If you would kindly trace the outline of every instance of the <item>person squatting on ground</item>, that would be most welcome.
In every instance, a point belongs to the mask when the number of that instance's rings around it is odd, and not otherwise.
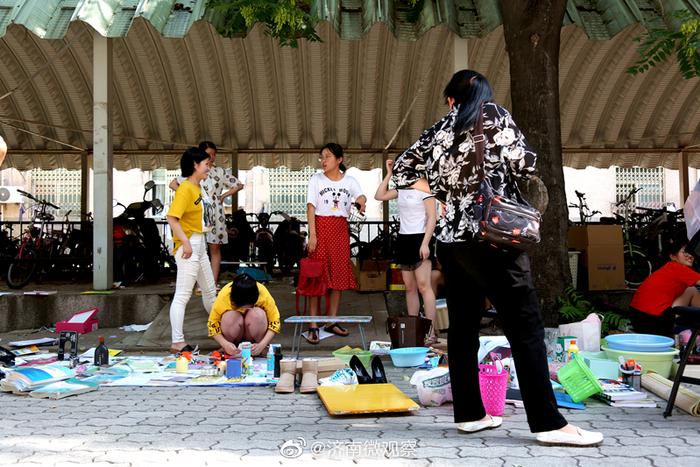
[[[226,228],[224,205],[224,200],[229,196],[234,194],[243,189],[244,185],[233,175],[231,169],[225,169],[216,165],[217,149],[216,145],[210,141],[201,141],[198,147],[209,155],[210,171],[208,176],[202,183],[202,188],[206,193],[211,201],[207,206],[210,211],[208,215],[211,222],[211,229],[205,235],[208,246],[212,270],[215,283],[218,283],[221,261],[221,244],[228,244],[228,234]],[[173,191],[177,189],[183,179],[173,179],[169,186]]]
[[[672,337],[674,333],[675,317],[671,307],[680,306],[687,306],[700,307],[700,293],[696,287],[700,285],[700,274],[691,268],[695,258],[684,249],[688,242],[685,229],[665,242],[664,251],[670,260],[641,283],[630,304],[630,315],[635,332],[640,333],[662,335]]]
[[[366,200],[356,179],[346,174],[346,168],[343,162],[343,148],[335,143],[328,143],[321,149],[319,158],[323,172],[315,174],[310,178],[307,199],[307,215],[309,236],[308,245],[308,257],[323,261],[325,282],[330,292],[330,307],[328,317],[337,317],[342,290],[355,290],[356,283],[350,260],[349,229],[347,219],[350,214],[353,202],[358,203],[360,212],[364,213]],[[319,333],[316,323],[311,323],[306,338],[311,344],[319,343]],[[347,336],[349,332],[336,323],[329,323],[324,329],[329,332],[342,336]],[[319,297],[310,297],[310,316],[319,316]]]
[[[407,310],[409,316],[419,316],[420,302],[419,293],[423,300],[423,306],[426,318],[434,322],[436,313],[435,294],[431,285],[431,277],[433,253],[433,234],[436,222],[436,205],[435,198],[432,194],[410,188],[398,190],[389,188],[389,182],[392,176],[393,160],[386,160],[386,166],[387,174],[380,184],[375,194],[375,199],[379,201],[387,201],[398,198],[398,207],[400,226],[397,244],[397,255],[396,262],[400,268],[405,287]],[[433,325],[431,329],[431,334],[426,341],[426,345],[432,345],[438,341],[436,330]]]
[[[208,321],[208,333],[223,349],[227,355],[237,356],[241,353],[237,346],[242,342],[247,341],[253,344],[251,354],[255,356],[264,355],[266,348],[280,331],[280,315],[275,301],[265,286],[257,282],[246,274],[240,274],[232,282],[223,287],[211,309]]]
[[[537,441],[546,444],[590,446],[600,444],[604,438],[601,433],[585,431],[567,423],[558,410],[550,381],[544,341],[544,330],[537,298],[531,277],[529,256],[525,252],[497,247],[475,237],[479,227],[473,213],[478,183],[473,129],[480,113],[483,117],[485,154],[484,171],[495,192],[503,196],[508,180],[525,178],[533,174],[536,157],[507,110],[492,102],[492,90],[485,77],[475,71],[463,70],[454,74],[443,93],[450,110],[443,118],[423,133],[419,140],[398,157],[394,165],[394,181],[397,188],[412,187],[434,194],[439,201],[445,204],[445,213],[438,221],[436,228],[438,258],[442,266],[447,288],[447,301],[450,325],[448,335],[449,370],[452,388],[454,416],[461,432],[474,432],[501,426],[502,418],[487,416],[481,400],[478,373],[479,330],[484,300],[487,295],[498,310],[513,356],[530,429],[537,434]]]
[[[204,235],[208,228],[209,222],[205,215],[208,211],[205,205],[208,201],[206,194],[201,188],[200,183],[206,179],[209,172],[209,155],[199,148],[191,147],[183,153],[180,162],[183,180],[177,189],[167,215],[167,221],[172,231],[174,243],[174,252],[177,268],[176,289],[170,309],[170,319],[172,331],[172,342],[170,352],[175,353],[185,350],[194,350],[186,343],[183,332],[183,326],[186,306],[191,296],[195,282],[201,288],[204,307],[209,313],[216,296],[216,288],[208,255]]]

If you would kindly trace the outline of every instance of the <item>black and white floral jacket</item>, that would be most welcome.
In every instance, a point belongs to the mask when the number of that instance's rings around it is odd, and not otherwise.
[[[393,169],[393,180],[398,189],[410,186],[421,178],[427,179],[432,193],[445,206],[444,215],[439,217],[435,231],[437,239],[442,242],[455,242],[470,239],[478,230],[478,224],[473,215],[473,206],[476,195],[479,175],[475,166],[475,147],[471,129],[455,136],[453,128],[458,108],[453,108],[448,114],[421,135],[420,139],[396,159]],[[505,190],[509,180],[528,178],[535,170],[536,154],[528,145],[523,134],[515,124],[508,110],[493,103],[485,103],[483,107],[483,126],[485,138],[484,163],[485,176],[490,181],[495,194],[510,196]]]

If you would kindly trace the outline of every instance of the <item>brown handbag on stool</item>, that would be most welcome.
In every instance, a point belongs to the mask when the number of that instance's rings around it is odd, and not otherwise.
[[[417,347],[423,347],[425,344],[425,337],[430,332],[432,321],[423,317],[413,316],[401,316],[397,317],[389,317],[387,320],[387,330],[392,344],[392,348]]]

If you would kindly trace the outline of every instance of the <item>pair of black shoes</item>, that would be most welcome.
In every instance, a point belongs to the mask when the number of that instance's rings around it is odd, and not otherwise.
[[[357,356],[353,355],[349,362],[350,368],[356,373],[359,384],[374,384],[387,383],[386,374],[381,360],[378,356],[374,356],[371,361],[371,375]]]

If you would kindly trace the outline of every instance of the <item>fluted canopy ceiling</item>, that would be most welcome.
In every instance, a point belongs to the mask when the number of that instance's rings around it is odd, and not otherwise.
[[[92,148],[92,36],[97,33],[113,38],[113,77],[114,165],[117,169],[176,167],[183,148],[206,138],[222,146],[221,158],[237,158],[239,168],[288,166],[293,169],[316,164],[317,148],[332,140],[349,149],[348,164],[365,169],[381,166],[381,149],[389,142],[414,101],[413,107],[392,148],[393,153],[407,146],[447,110],[440,94],[455,67],[455,53],[468,52],[468,65],[489,77],[498,101],[510,107],[508,60],[496,2],[460,1],[458,11],[444,10],[445,2],[428,2],[433,10],[425,10],[418,25],[408,25],[392,2],[326,0],[313,3],[326,21],[318,27],[323,43],[301,42],[298,49],[282,48],[257,25],[240,38],[222,38],[209,21],[204,1],[193,0],[176,3],[169,0],[0,0],[0,95],[12,92],[0,101],[0,131],[11,149],[2,167],[79,169],[82,152]],[[651,15],[653,2],[642,0],[571,1],[562,35],[560,66],[561,122],[565,164],[573,167],[623,165],[676,167],[680,148],[700,144],[700,79],[683,80],[672,60],[643,75],[632,76],[624,72],[636,59],[636,38],[644,31],[638,22]],[[690,166],[700,167],[700,149],[688,149]],[[700,12],[696,0],[670,2]],[[467,37],[466,46],[455,49],[456,35]]]

